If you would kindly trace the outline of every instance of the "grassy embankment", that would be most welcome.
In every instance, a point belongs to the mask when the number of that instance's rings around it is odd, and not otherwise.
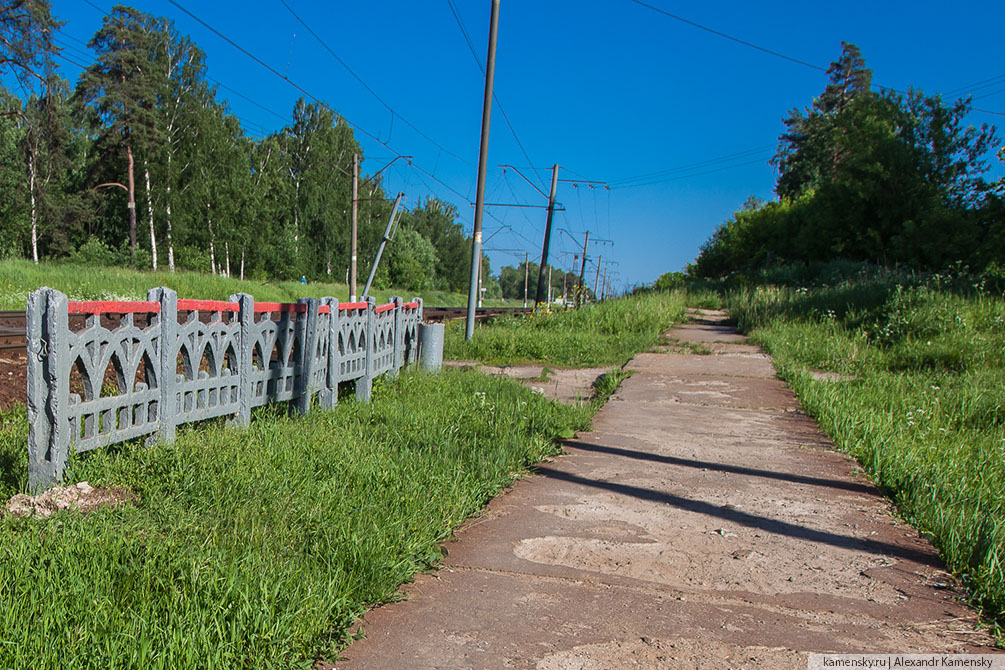
[[[24,309],[28,294],[43,285],[62,291],[75,300],[145,300],[147,290],[159,286],[171,287],[183,298],[226,300],[233,293],[246,292],[263,302],[289,302],[301,297],[317,297],[332,296],[344,301],[348,299],[348,287],[343,284],[309,283],[249,280],[242,280],[192,272],[140,271],[129,268],[85,266],[68,263],[46,262],[36,265],[24,260],[0,260],[0,309]],[[466,295],[439,291],[415,292],[404,288],[372,291],[378,302],[385,302],[392,294],[408,299],[418,294],[430,306],[462,306],[467,304]],[[360,278],[359,291],[363,288],[365,276]],[[488,305],[504,304],[497,301],[486,301]]]
[[[517,363],[538,362],[559,366],[573,367],[623,365],[633,355],[658,343],[660,336],[667,328],[683,319],[686,299],[682,292],[672,292],[609,300],[575,310],[541,313],[521,318],[499,318],[485,324],[477,324],[472,341],[464,341],[464,321],[454,321],[447,326],[444,356],[448,358],[477,360],[488,363],[508,365]]]
[[[854,280],[819,289],[759,288],[730,293],[726,300],[740,327],[769,350],[782,377],[790,383],[804,405],[841,449],[855,456],[882,489],[893,499],[902,515],[931,539],[952,571],[971,589],[973,603],[1000,626],[1005,609],[1005,299],[982,289],[979,283],[961,286],[960,280],[937,276],[922,280],[889,276]],[[844,381],[819,381],[810,376],[810,370],[827,370],[847,376]]]
[[[436,376],[412,372],[378,383],[372,404],[343,403],[334,412],[315,412],[303,419],[288,419],[278,408],[260,411],[246,432],[211,423],[181,431],[176,444],[141,448],[134,444],[96,451],[73,460],[67,480],[126,487],[139,497],[132,503],[83,515],[66,511],[48,519],[0,519],[0,668],[228,668],[309,667],[314,658],[332,658],[345,643],[348,627],[367,606],[396,598],[398,585],[439,559],[437,543],[530,465],[558,451],[554,439],[587,428],[597,405],[563,406],[548,400],[514,382],[469,372],[449,371]],[[25,426],[23,406],[5,414],[0,436],[0,500],[25,487]]]

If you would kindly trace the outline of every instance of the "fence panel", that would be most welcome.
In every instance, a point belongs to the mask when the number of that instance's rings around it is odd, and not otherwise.
[[[271,402],[290,401],[293,411],[307,413],[315,396],[323,409],[335,406],[340,382],[355,381],[357,400],[368,401],[373,378],[416,360],[417,334],[422,312],[421,299],[404,304],[399,297],[378,307],[372,298],[363,303],[339,303],[333,298],[303,299],[295,303],[256,303],[250,294],[234,294],[229,301],[184,300],[167,288],[151,289],[145,302],[71,302],[60,292],[44,287],[29,296],[26,318],[28,345],[29,484],[34,491],[59,482],[71,451],[80,452],[148,435],[152,440],[173,441],[177,425],[227,415],[240,425],[248,425],[251,409]],[[84,328],[71,331],[69,314],[86,315]]]

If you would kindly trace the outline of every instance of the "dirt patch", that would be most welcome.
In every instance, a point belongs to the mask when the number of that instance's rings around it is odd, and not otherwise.
[[[15,517],[34,516],[47,517],[59,511],[72,510],[87,513],[102,507],[119,505],[136,499],[135,494],[124,489],[108,487],[93,487],[87,482],[82,482],[64,487],[54,487],[38,495],[18,494],[11,498],[3,510],[8,514]]]
[[[27,364],[25,351],[16,350],[0,350],[0,410],[8,409],[15,404],[25,402],[27,385]]]

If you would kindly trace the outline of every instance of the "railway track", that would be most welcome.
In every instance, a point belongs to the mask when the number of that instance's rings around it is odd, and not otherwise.
[[[0,350],[23,350],[25,346],[25,312],[17,310],[0,311]],[[467,312],[467,307],[423,307],[423,318],[428,321],[441,322],[457,319],[466,318]],[[488,307],[476,309],[476,318],[480,320],[496,316],[527,314],[532,312],[532,308],[514,307]]]
[[[0,311],[0,350],[11,350],[24,349],[25,343],[25,313],[21,311],[12,310],[14,311]]]

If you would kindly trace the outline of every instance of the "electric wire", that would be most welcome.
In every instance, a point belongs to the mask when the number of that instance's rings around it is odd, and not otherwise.
[[[800,59],[789,56],[717,30],[690,20],[657,7],[641,0],[629,0],[629,1],[683,23],[726,39],[768,54],[818,71],[827,72],[827,69]]]
[[[616,187],[622,189],[629,189],[659,184],[711,174],[740,167],[756,164],[760,164],[766,162],[761,158],[753,160],[721,167],[705,171],[694,173],[680,175],[663,179],[640,183],[635,183],[625,186]]]
[[[775,144],[765,144],[738,152],[715,157],[705,160],[662,170],[614,180],[610,182],[611,187],[618,186],[623,186],[633,182],[653,179],[659,177],[671,175],[675,173],[684,172],[742,158],[746,158],[775,148]]]
[[[483,76],[485,75],[485,69],[481,61],[456,8],[452,0],[446,0],[448,4],[456,22],[479,69]],[[528,164],[534,165],[532,160],[531,160],[505,110],[497,94],[493,90],[493,99],[500,113],[514,138],[517,145]],[[539,175],[537,179],[541,179]],[[542,179],[542,187],[544,183]]]
[[[398,118],[420,136],[438,148],[443,152],[470,167],[475,168],[474,164],[448,149],[426,134],[393,108],[348,65],[342,58],[338,56],[325,40],[320,37],[292,8],[285,0],[278,0],[290,13],[329,53],[353,77],[382,105],[394,116]]]

